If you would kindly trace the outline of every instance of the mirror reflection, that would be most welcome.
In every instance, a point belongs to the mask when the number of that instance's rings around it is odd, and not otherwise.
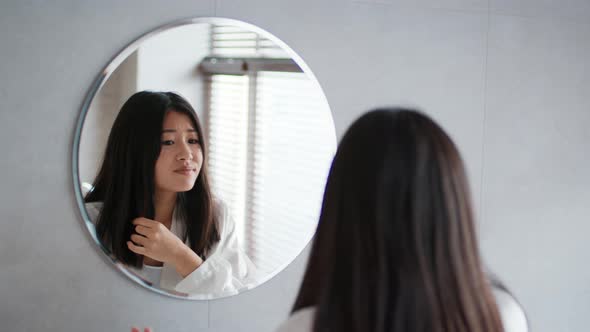
[[[88,228],[102,249],[125,274],[141,284],[163,293],[188,298],[202,299],[229,296],[254,287],[274,276],[294,259],[311,239],[316,228],[325,181],[336,144],[336,137],[329,107],[318,83],[300,58],[278,39],[256,27],[238,21],[223,19],[199,19],[160,29],[141,38],[117,56],[109,66],[96,91],[90,92],[88,106],[83,110],[78,149],[77,167],[80,190]]]

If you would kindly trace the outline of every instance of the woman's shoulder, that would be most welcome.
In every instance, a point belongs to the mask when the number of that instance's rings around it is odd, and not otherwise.
[[[228,207],[227,206],[223,200],[217,197],[214,197],[212,200],[212,204],[214,213],[218,216],[225,213]]]
[[[493,288],[493,292],[505,332],[528,332],[528,324],[526,316],[522,307],[510,293],[504,290],[497,288]]]
[[[213,198],[213,211],[217,225],[220,235],[222,235],[232,231],[235,227],[235,223],[231,215],[229,208],[224,201],[218,198]]]
[[[312,331],[313,324],[315,313],[315,307],[309,307],[298,310],[294,313],[283,323],[279,327],[275,332],[307,332]]]
[[[84,206],[92,223],[96,223],[97,220],[103,205],[103,203],[101,202],[85,202]]]

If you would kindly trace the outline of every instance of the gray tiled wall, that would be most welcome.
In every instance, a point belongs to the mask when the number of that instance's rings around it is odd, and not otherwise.
[[[302,56],[318,78],[331,104],[339,137],[358,115],[376,105],[408,104],[420,106],[447,128],[464,154],[480,219],[480,242],[488,264],[511,286],[526,308],[535,331],[585,331],[590,322],[590,269],[585,251],[590,180],[590,162],[585,144],[590,138],[585,122],[590,120],[590,6],[587,1],[476,0],[413,1],[383,0],[349,1],[224,0],[118,1],[28,1],[3,1],[0,5],[0,140],[5,144],[0,160],[0,306],[1,331],[128,331],[132,324],[153,326],[156,331],[270,331],[286,317],[303,272],[307,251],[283,272],[259,288],[239,296],[207,302],[191,302],[172,299],[148,292],[124,278],[99,256],[79,220],[73,194],[70,161],[74,128],[81,103],[93,79],[114,54],[132,40],[151,29],[172,20],[195,16],[220,16],[240,19],[257,25],[281,38]]]

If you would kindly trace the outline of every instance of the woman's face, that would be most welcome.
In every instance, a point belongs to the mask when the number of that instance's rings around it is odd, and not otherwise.
[[[170,111],[165,115],[161,138],[161,150],[155,165],[155,181],[156,191],[179,192],[189,191],[193,187],[198,176],[203,162],[203,155],[200,142],[195,128],[194,128],[190,119],[187,115],[174,111]]]

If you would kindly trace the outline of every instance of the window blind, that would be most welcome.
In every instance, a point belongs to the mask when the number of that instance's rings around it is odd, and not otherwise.
[[[336,138],[329,108],[319,87],[302,72],[259,71],[255,70],[243,75],[210,74],[208,81],[209,105],[208,113],[209,163],[213,192],[227,204],[235,220],[243,248],[262,273],[271,273],[282,268],[296,257],[311,238],[317,225],[325,183],[332,157],[336,148]],[[290,58],[280,47],[252,32],[233,27],[211,26],[211,52],[218,56],[273,58]]]
[[[236,223],[236,229],[241,243],[245,244],[244,231],[244,225],[245,197],[248,125],[247,111],[248,107],[248,76],[214,75],[208,78],[209,106],[207,121],[207,130],[209,150],[208,165],[212,189],[215,195],[223,201],[227,206]]]
[[[247,30],[234,26],[211,25],[211,53],[217,56],[250,56],[270,58],[291,58],[286,52],[272,41],[252,31]]]
[[[325,183],[336,145],[336,140],[329,108],[317,86],[303,73],[260,72],[257,79],[255,134],[256,152],[254,156],[255,169],[251,187],[253,199],[249,204],[254,213],[246,229],[250,252],[259,268],[264,271],[271,272],[291,262],[300,252],[311,238],[315,231],[319,216]]]

